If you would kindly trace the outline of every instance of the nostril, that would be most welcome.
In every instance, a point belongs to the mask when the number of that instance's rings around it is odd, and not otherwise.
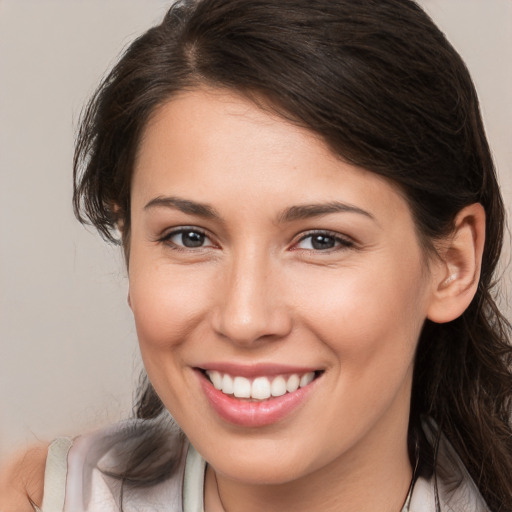
[[[291,322],[284,312],[279,312],[269,307],[267,311],[263,310],[268,308],[264,307],[259,311],[253,311],[249,313],[235,312],[225,311],[218,314],[214,322],[213,327],[216,332],[223,337],[237,344],[248,345],[258,342],[267,341],[275,341],[281,339],[286,336],[291,332]]]
[[[282,302],[282,295],[278,289],[280,281],[270,267],[268,259],[268,253],[257,253],[251,249],[237,252],[236,260],[225,278],[216,291],[217,303],[212,311],[213,327],[217,333],[235,343],[247,345],[258,341],[269,340],[275,340],[287,335],[291,329],[290,311]]]

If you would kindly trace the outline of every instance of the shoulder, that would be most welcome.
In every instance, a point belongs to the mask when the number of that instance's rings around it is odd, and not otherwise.
[[[10,458],[0,469],[0,510],[3,512],[32,512],[35,510],[33,505],[41,506],[43,495],[45,468],[48,450],[48,443],[41,443],[29,447],[19,452]]]
[[[443,512],[490,512],[478,488],[451,444],[431,417],[425,418],[422,424],[424,434],[436,453],[435,460],[435,468],[429,476],[419,477],[414,486],[409,510],[417,512],[424,512],[436,510]]]
[[[184,455],[186,451],[187,444],[169,417],[164,416],[154,420],[133,419],[120,422],[74,438],[67,457],[67,466],[65,502],[66,511],[83,510],[86,501],[88,510],[114,511],[120,509],[119,500],[128,508],[136,510],[145,510],[148,502],[152,504],[152,509],[175,511],[182,510],[182,488],[185,465]]]

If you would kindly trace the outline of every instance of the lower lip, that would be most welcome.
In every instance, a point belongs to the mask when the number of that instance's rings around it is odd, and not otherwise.
[[[306,386],[295,391],[278,397],[271,398],[267,400],[254,402],[241,400],[225,394],[215,388],[209,380],[199,371],[200,376],[201,386],[206,396],[213,408],[220,417],[228,422],[239,426],[248,427],[261,427],[273,424],[282,420],[303,405],[306,399],[313,389],[318,379],[316,379]]]

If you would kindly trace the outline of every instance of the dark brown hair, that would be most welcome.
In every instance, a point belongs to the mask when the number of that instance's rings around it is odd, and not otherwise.
[[[103,82],[83,114],[74,160],[75,184],[74,207],[80,221],[93,223],[107,240],[115,241],[115,227],[121,222],[127,252],[130,228],[130,182],[141,133],[156,107],[171,99],[179,91],[204,85],[235,90],[285,118],[320,135],[335,153],[347,161],[390,179],[403,190],[413,213],[419,235],[427,251],[434,250],[434,241],[450,234],[456,214],[467,205],[481,202],[486,212],[486,237],[480,282],[475,298],[461,317],[444,325],[426,321],[418,345],[412,394],[409,438],[411,458],[419,448],[424,461],[436,455],[425,446],[420,424],[422,416],[432,417],[455,448],[493,511],[512,511],[512,431],[510,426],[512,391],[510,326],[497,307],[493,297],[494,273],[501,252],[504,227],[504,209],[479,110],[476,92],[462,59],[431,20],[412,0],[193,0],[176,2],[160,24],[136,39]],[[140,391],[136,416],[155,419],[164,408],[147,380]]]

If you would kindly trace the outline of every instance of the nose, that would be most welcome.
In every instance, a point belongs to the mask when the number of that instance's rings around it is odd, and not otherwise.
[[[250,346],[256,342],[266,340],[275,340],[285,337],[292,330],[292,311],[285,305],[282,274],[271,263],[266,255],[259,255],[254,254],[235,258],[230,266],[221,277],[222,283],[219,288],[218,300],[212,316],[213,329],[221,336],[236,344]]]

